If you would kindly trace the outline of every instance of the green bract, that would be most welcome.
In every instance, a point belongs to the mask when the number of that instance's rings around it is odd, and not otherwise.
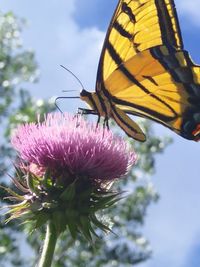
[[[111,206],[121,199],[121,193],[117,192],[113,192],[106,189],[97,188],[95,185],[93,185],[84,178],[76,180],[65,188],[65,186],[54,183],[50,172],[48,170],[41,178],[31,173],[25,174],[20,171],[22,170],[17,170],[18,176],[13,181],[17,188],[25,194],[20,195],[8,188],[4,188],[10,195],[9,199],[17,201],[20,203],[8,206],[10,216],[6,222],[19,217],[23,218],[24,223],[32,222],[33,229],[40,227],[45,224],[50,220],[54,223],[58,235],[68,228],[73,238],[76,239],[77,233],[82,233],[88,241],[92,242],[92,235],[96,235],[94,228],[96,227],[106,232],[111,231],[108,226],[107,226],[98,219],[96,214],[99,210],[103,210]]]

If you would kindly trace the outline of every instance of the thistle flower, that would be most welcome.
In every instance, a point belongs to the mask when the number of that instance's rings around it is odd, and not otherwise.
[[[55,113],[47,115],[43,122],[31,123],[23,125],[18,127],[11,140],[13,147],[17,150],[19,158],[17,166],[18,179],[14,179],[15,186],[23,193],[19,195],[9,189],[15,199],[21,203],[10,206],[10,219],[22,217],[26,220],[34,222],[34,228],[39,227],[50,220],[53,221],[58,234],[63,231],[68,227],[74,239],[78,232],[82,232],[87,239],[91,240],[91,234],[95,234],[92,227],[92,224],[107,232],[108,227],[98,220],[96,216],[97,211],[108,207],[115,203],[120,197],[120,193],[111,191],[108,186],[116,180],[125,176],[130,168],[136,162],[136,156],[134,152],[129,150],[127,144],[119,137],[114,136],[112,132],[94,124],[90,124],[81,117]]]

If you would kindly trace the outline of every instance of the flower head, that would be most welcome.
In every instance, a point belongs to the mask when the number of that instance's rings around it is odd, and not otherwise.
[[[92,228],[91,223],[102,229],[107,231],[109,229],[105,225],[99,222],[95,214],[98,210],[107,208],[116,202],[119,198],[119,193],[111,191],[108,186],[116,179],[123,178],[129,169],[136,161],[136,156],[134,152],[129,150],[128,146],[120,137],[114,136],[112,132],[94,124],[90,124],[81,117],[74,116],[67,114],[58,114],[56,113],[47,115],[43,122],[31,123],[23,125],[18,127],[11,140],[13,147],[18,151],[19,161],[17,168],[18,178],[14,180],[15,185],[24,193],[18,196],[14,191],[12,194],[15,200],[17,199],[21,202],[10,207],[11,219],[24,216],[29,220],[35,221],[35,227],[38,227],[49,220],[53,220],[59,234],[68,226],[72,236],[81,231],[87,239],[91,239]]]
[[[68,114],[63,114],[65,115],[54,113],[56,114],[48,114],[44,122],[38,123],[31,123],[19,127],[12,138],[13,147],[17,150],[21,159],[30,165],[33,164],[39,168],[48,169],[52,171],[58,175],[62,175],[66,172],[75,177],[86,177],[95,181],[109,181],[124,176],[130,167],[136,161],[136,156],[134,152],[129,152],[127,145],[121,138],[114,136],[112,132],[101,127],[97,128],[95,124],[90,124],[81,118],[73,117]]]

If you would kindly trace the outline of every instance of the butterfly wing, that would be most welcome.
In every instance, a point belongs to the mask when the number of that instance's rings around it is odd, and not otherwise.
[[[106,36],[99,64],[97,79],[97,83],[107,79],[107,78],[121,63],[126,61],[131,58],[139,52],[159,45],[168,44],[179,49],[183,49],[182,39],[177,18],[177,14],[172,0],[120,0],[112,19]]]
[[[173,0],[120,0],[110,25],[105,41],[98,70],[96,89],[97,93],[104,93],[111,103],[127,113],[149,118],[158,122],[168,127],[177,133],[188,139],[198,139],[200,119],[200,95],[200,71],[199,67],[192,62],[187,52],[183,50],[183,45],[175,7]]]
[[[109,99],[118,106],[117,107],[125,111],[130,114],[137,115],[151,119],[160,123],[168,127],[177,133],[188,139],[195,139],[198,134],[198,126],[200,122],[200,67],[193,64],[187,52],[183,51],[176,51],[174,54],[165,47],[156,47],[142,52],[141,52],[120,66],[118,70],[115,70],[105,82],[105,87],[109,89],[112,94]],[[119,75],[119,71],[125,75]]]

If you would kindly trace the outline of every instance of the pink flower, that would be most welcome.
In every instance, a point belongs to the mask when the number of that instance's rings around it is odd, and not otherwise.
[[[10,195],[10,199],[20,203],[8,206],[10,216],[8,220],[15,219],[20,217],[27,222],[31,221],[34,222],[35,228],[40,227],[48,221],[52,221],[58,233],[65,231],[67,226],[74,240],[78,233],[82,233],[87,240],[91,241],[94,233],[93,225],[106,232],[110,230],[102,221],[97,218],[96,213],[100,210],[104,210],[114,204],[121,199],[121,192],[111,191],[110,186],[115,179],[122,178],[136,161],[136,155],[134,151],[130,151],[126,143],[119,137],[113,135],[111,131],[87,122],[82,117],[72,116],[68,114],[55,114],[48,114],[43,122],[31,123],[19,126],[11,140],[14,147],[18,152],[20,162],[16,168],[17,177],[13,181],[16,187],[21,191],[20,195],[10,189],[5,188]]]
[[[48,114],[43,122],[24,124],[26,125],[19,126],[11,140],[13,146],[18,152],[20,159],[27,163],[30,167],[30,172],[33,168],[36,174],[42,170],[50,170],[55,176],[57,178],[67,174],[72,177],[77,178],[85,177],[95,182],[107,182],[124,176],[136,160],[136,153],[129,151],[127,144],[119,137],[114,136],[112,132],[100,126],[96,127],[96,124],[90,124],[81,117],[77,117],[67,114],[53,113],[55,114]]]

